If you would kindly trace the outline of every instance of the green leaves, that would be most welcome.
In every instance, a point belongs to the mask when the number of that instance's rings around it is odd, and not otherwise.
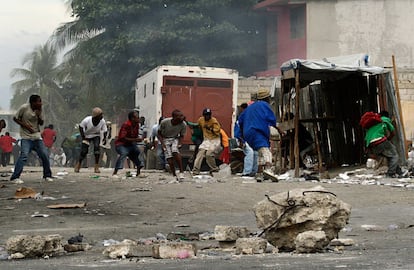
[[[257,0],[92,0],[73,0],[69,2],[75,21],[64,24],[56,30],[51,40],[61,48],[73,43],[76,45],[67,58],[76,63],[76,69],[68,69],[71,85],[76,85],[86,105],[81,110],[89,110],[88,106],[102,106],[111,119],[120,111],[134,106],[133,88],[137,75],[148,71],[159,65],[201,65],[233,68],[239,70],[241,75],[250,75],[254,72],[265,68],[264,19],[251,10]]]

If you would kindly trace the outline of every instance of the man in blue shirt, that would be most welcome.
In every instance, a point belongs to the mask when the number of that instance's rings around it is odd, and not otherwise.
[[[257,94],[257,101],[247,107],[239,117],[238,121],[241,129],[243,137],[253,149],[253,150],[258,151],[258,173],[262,174],[264,171],[267,176],[272,176],[271,170],[272,164],[272,154],[270,150],[270,131],[269,127],[272,126],[279,130],[279,134],[283,133],[276,125],[276,118],[269,104],[270,100],[270,92],[265,89],[260,89]],[[263,177],[259,176],[256,180],[261,181]],[[278,181],[273,176],[272,179]]]

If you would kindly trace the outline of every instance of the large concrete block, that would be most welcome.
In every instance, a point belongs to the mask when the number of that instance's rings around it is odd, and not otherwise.
[[[351,206],[340,200],[333,194],[327,191],[323,187],[319,186],[308,189],[296,189],[274,195],[258,203],[254,208],[257,224],[259,228],[265,230],[264,237],[273,245],[279,248],[280,251],[293,251],[295,248],[295,240],[298,234],[308,231],[324,231],[329,242],[331,240],[337,237],[338,233],[348,222],[351,211]]]
[[[192,243],[178,242],[171,242],[167,243],[163,243],[154,245],[153,252],[153,256],[154,258],[165,259],[182,259],[195,257],[197,254],[197,249],[196,245]]]
[[[19,235],[11,237],[7,240],[6,244],[6,248],[9,254],[20,253],[24,255],[24,257],[29,258],[51,256],[63,253],[62,236],[57,234],[53,235]]]

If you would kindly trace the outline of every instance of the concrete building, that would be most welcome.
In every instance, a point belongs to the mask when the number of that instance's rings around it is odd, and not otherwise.
[[[412,14],[414,7],[414,1],[410,0],[266,0],[257,4],[254,9],[259,12],[263,12],[268,18],[267,42],[268,66],[266,73],[276,75],[280,74],[279,68],[282,63],[292,58],[313,59],[361,53],[367,53],[370,57],[370,63],[377,66],[388,67],[392,66],[392,55],[395,55],[399,67],[414,67],[414,36],[410,34],[414,32],[414,18]]]
[[[264,0],[255,5],[254,9],[267,17],[267,69],[257,73],[257,76],[280,76],[280,66],[286,61],[293,58],[308,59],[321,59],[329,57],[362,53],[369,55],[369,63],[372,65],[392,68],[392,55],[395,55],[399,88],[406,139],[414,141],[414,78],[414,20],[412,14],[414,7],[414,0]]]

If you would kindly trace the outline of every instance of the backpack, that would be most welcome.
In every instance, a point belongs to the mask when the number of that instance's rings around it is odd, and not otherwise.
[[[362,115],[362,116],[359,123],[362,128],[367,129],[377,124],[383,122],[379,113],[371,112],[367,112]]]

